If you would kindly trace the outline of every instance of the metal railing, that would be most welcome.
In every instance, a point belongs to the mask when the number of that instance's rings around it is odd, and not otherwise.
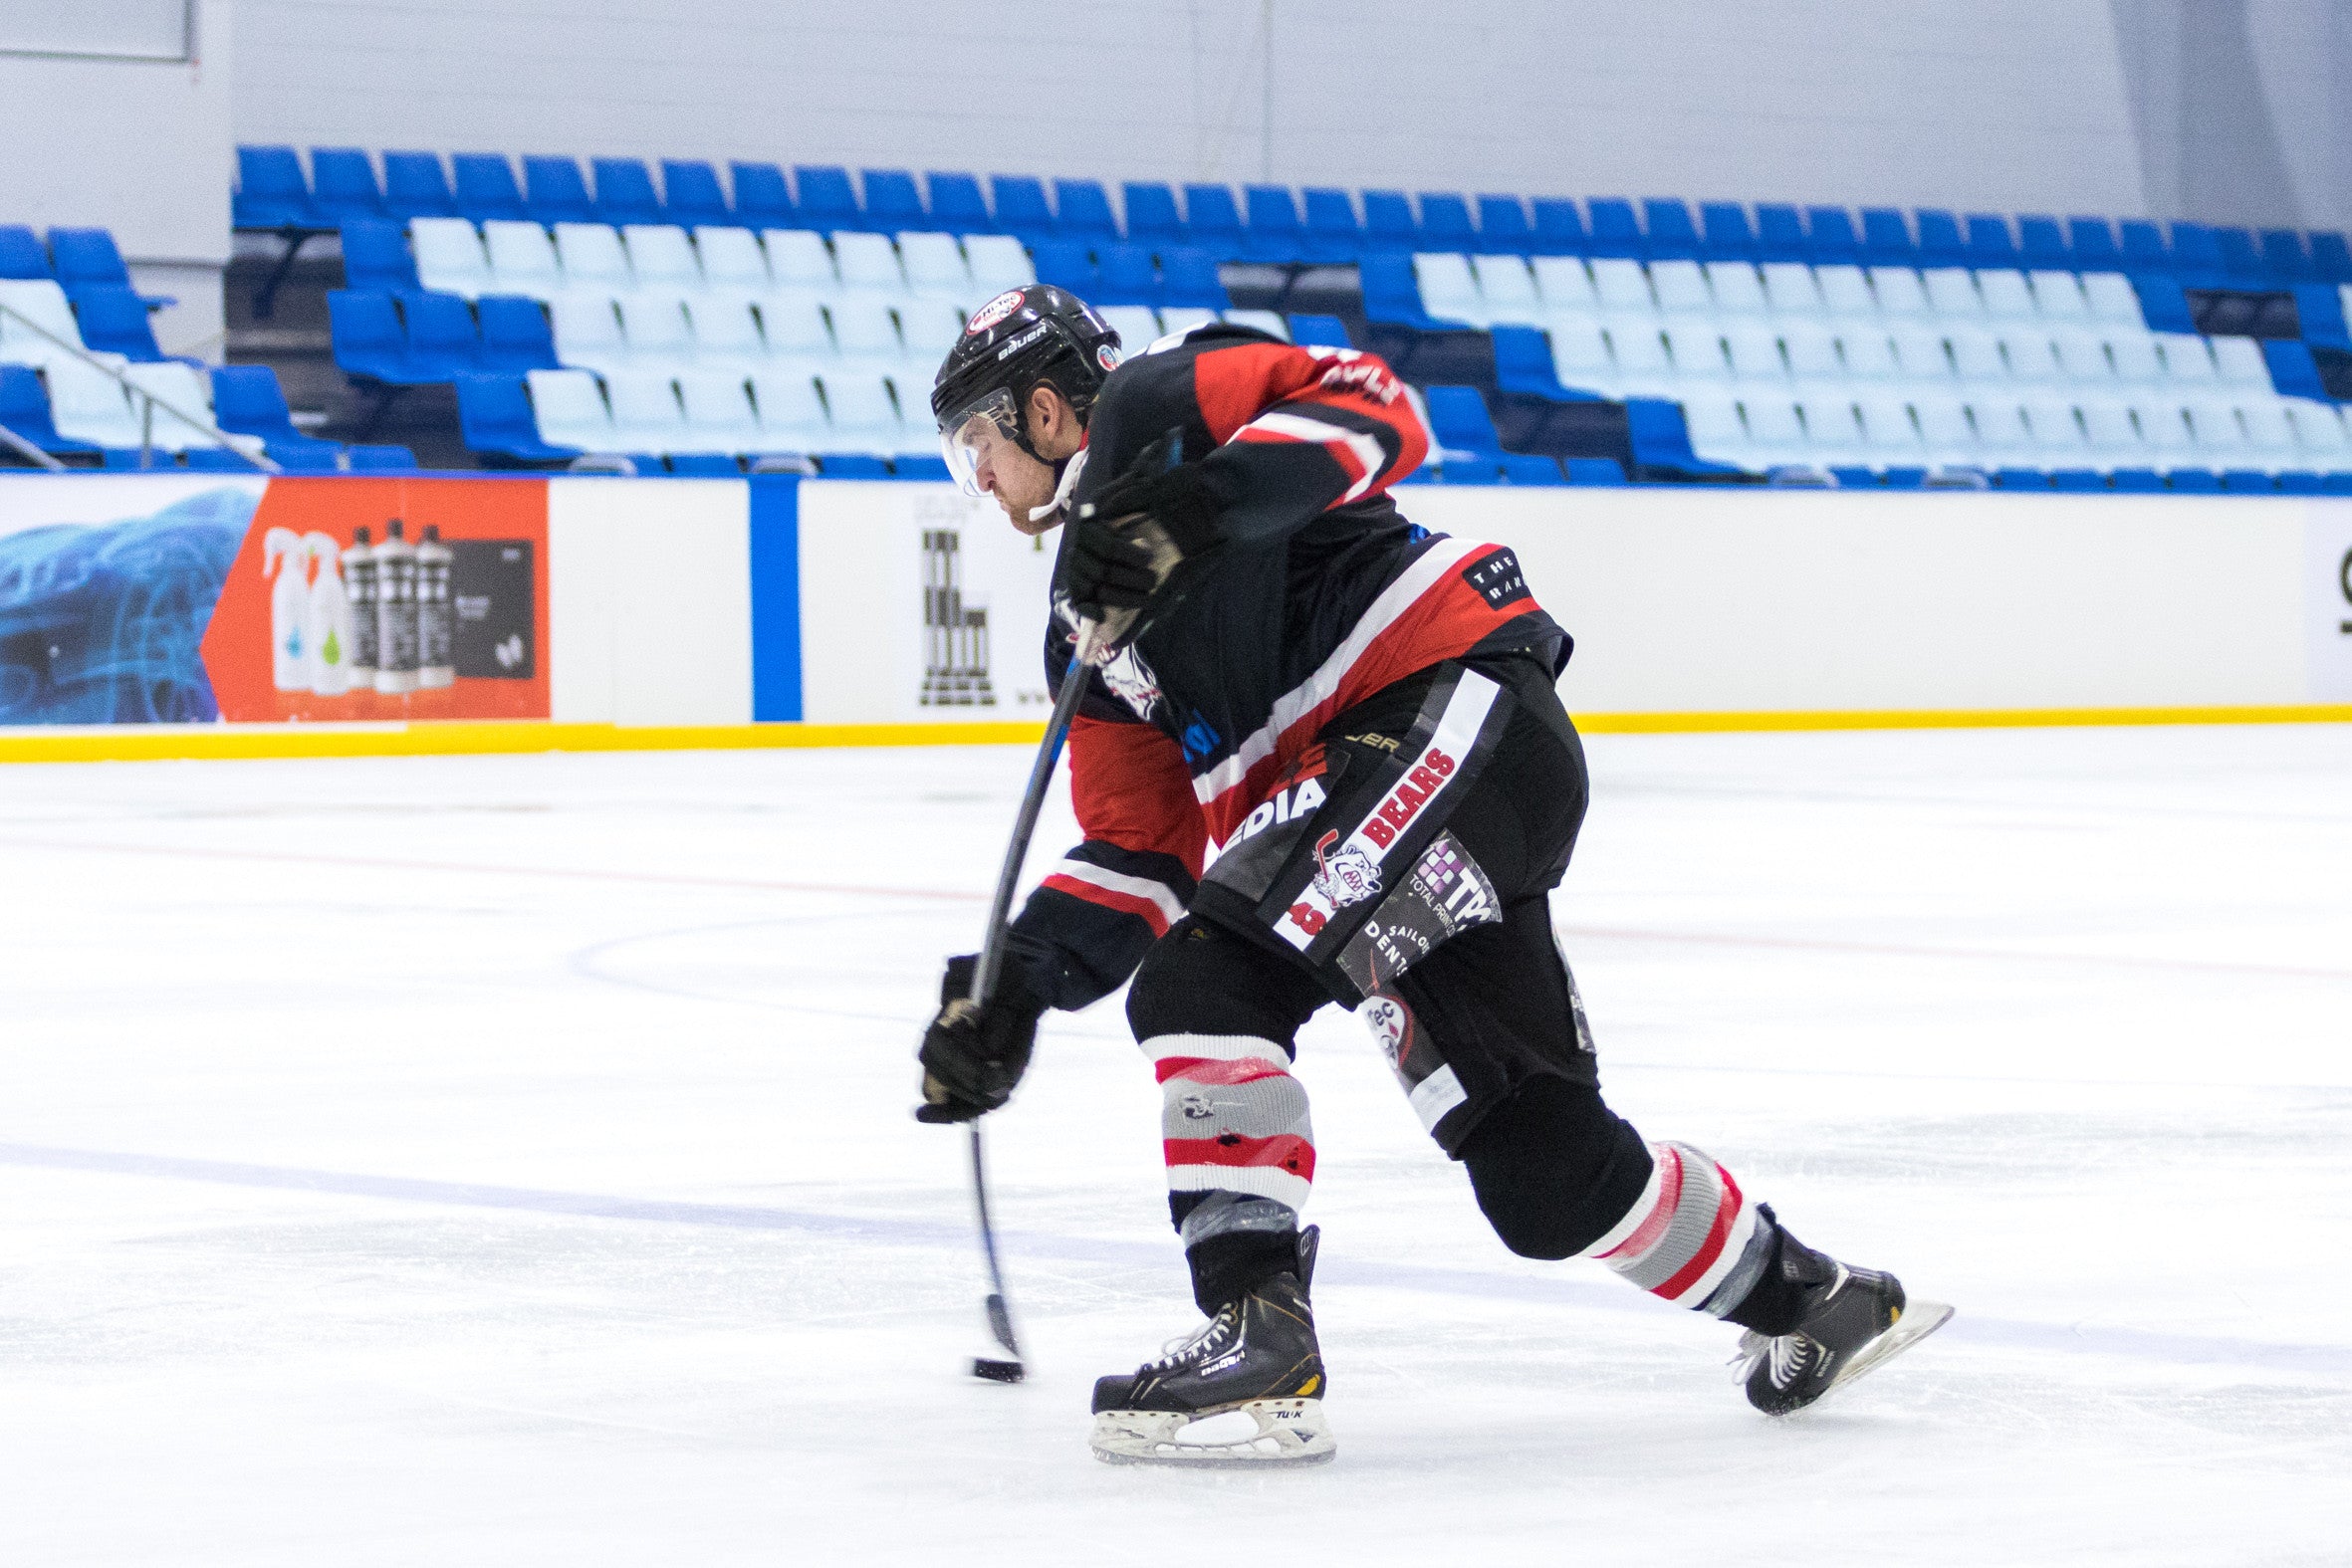
[[[205,417],[191,413],[132,380],[125,372],[53,333],[16,308],[0,302],[0,319],[9,319],[117,382],[127,394],[137,400],[140,422],[139,468],[152,468],[154,415],[158,408],[192,428],[219,447],[232,452],[259,471],[274,475],[283,472],[278,464],[261,453],[249,451]],[[30,446],[11,433],[11,445]]]

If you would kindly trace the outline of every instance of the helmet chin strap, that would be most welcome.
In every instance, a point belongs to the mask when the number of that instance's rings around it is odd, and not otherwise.
[[[1088,449],[1081,447],[1075,454],[1056,464],[1058,484],[1054,496],[1047,505],[1031,509],[1029,516],[1031,523],[1038,523],[1058,519],[1064,514],[1071,495],[1084,468]]]

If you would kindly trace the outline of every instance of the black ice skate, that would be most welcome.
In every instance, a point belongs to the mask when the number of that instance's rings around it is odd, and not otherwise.
[[[1890,1273],[1850,1267],[1811,1249],[1784,1232],[1780,1266],[1800,1281],[1808,1301],[1803,1316],[1791,1332],[1769,1337],[1752,1330],[1744,1335],[1734,1364],[1741,1367],[1749,1400],[1759,1411],[1777,1416],[1799,1411],[1858,1378],[1942,1326],[1954,1314],[1951,1306],[1927,1301],[1908,1302],[1901,1282]]]
[[[1326,1382],[1308,1300],[1317,1232],[1309,1227],[1300,1236],[1297,1272],[1281,1274],[1220,1308],[1203,1329],[1162,1358],[1129,1375],[1100,1378],[1094,1389],[1092,1451],[1102,1461],[1231,1466],[1328,1461],[1336,1453],[1320,1408]]]

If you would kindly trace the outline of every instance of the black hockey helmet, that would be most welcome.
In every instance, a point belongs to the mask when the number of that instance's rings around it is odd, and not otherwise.
[[[1100,384],[1119,361],[1120,336],[1094,309],[1058,286],[1035,284],[996,296],[972,316],[937,373],[931,399],[946,462],[966,494],[981,494],[976,473],[992,442],[1005,441],[1043,462],[1027,435],[1022,412],[1037,384],[1053,384],[1083,423]]]

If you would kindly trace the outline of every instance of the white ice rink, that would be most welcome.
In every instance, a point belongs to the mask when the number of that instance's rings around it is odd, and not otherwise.
[[[2352,1561],[2352,726],[1594,739],[1596,803],[1557,911],[1597,1031],[1611,1101],[1646,1131],[1714,1152],[1807,1239],[1959,1305],[1952,1327],[1808,1417],[1777,1425],[1750,1412],[1728,1372],[1734,1331],[1644,1298],[1590,1264],[1523,1263],[1496,1243],[1353,1018],[1327,1011],[1306,1030],[1299,1070],[1314,1099],[1334,1465],[1277,1475],[1115,1470],[1087,1456],[1087,1389],[1193,1321],[1158,1171],[1157,1092],[1114,1004],[1049,1022],[1029,1083],[989,1132],[1032,1382],[983,1386],[960,1371],[983,1342],[961,1133],[914,1124],[911,1050],[944,954],[970,947],[1028,757],[1019,749],[29,767],[0,772],[0,1565],[227,1565],[1479,1563],[2310,1564]],[[1039,859],[1072,836],[1057,799]]]

